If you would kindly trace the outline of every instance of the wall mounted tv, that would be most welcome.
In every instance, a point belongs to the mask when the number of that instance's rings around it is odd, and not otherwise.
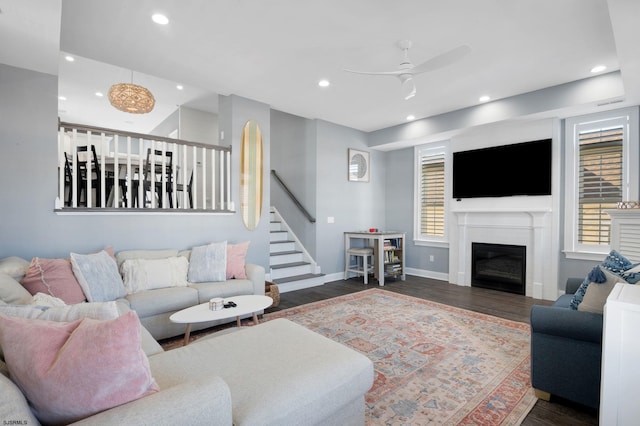
[[[503,197],[523,195],[532,196],[551,195],[552,142],[550,138],[535,141],[457,152],[453,153],[453,199],[485,197]]]

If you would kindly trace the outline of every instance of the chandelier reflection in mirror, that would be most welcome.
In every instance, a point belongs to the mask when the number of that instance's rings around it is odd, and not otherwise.
[[[133,71],[132,74],[132,83],[120,83],[112,85],[108,93],[109,100],[112,106],[121,111],[134,114],[143,114],[152,111],[155,105],[155,99],[152,93],[145,87],[133,84]]]

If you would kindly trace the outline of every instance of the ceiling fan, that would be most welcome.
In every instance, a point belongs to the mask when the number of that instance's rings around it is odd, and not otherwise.
[[[403,51],[404,57],[397,70],[376,72],[377,71],[359,71],[347,69],[343,71],[360,74],[373,75],[387,75],[397,77],[401,83],[401,93],[406,101],[416,95],[416,88],[413,76],[422,73],[435,70],[449,65],[459,60],[471,51],[469,46],[463,45],[436,56],[418,65],[414,65],[408,58],[408,51],[412,45],[411,40],[400,40],[397,44],[399,48]]]

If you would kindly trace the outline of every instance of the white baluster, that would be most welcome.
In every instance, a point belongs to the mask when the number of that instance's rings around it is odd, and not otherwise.
[[[212,201],[211,206],[211,210],[215,210],[217,205],[216,188],[216,164],[215,160],[216,150],[212,148],[211,153],[211,162],[212,166],[211,175],[211,197]]]
[[[60,127],[58,134],[58,161],[59,187],[58,200],[60,200],[62,208],[66,207],[65,206],[65,185],[66,177],[65,160],[66,160],[64,148],[64,128]],[[71,173],[70,179],[73,180],[73,176]]]

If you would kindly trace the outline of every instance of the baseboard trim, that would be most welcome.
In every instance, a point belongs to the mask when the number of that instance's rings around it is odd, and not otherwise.
[[[432,271],[413,268],[405,268],[405,273],[409,275],[419,276],[419,277],[439,280],[449,282],[449,274],[447,273]]]

